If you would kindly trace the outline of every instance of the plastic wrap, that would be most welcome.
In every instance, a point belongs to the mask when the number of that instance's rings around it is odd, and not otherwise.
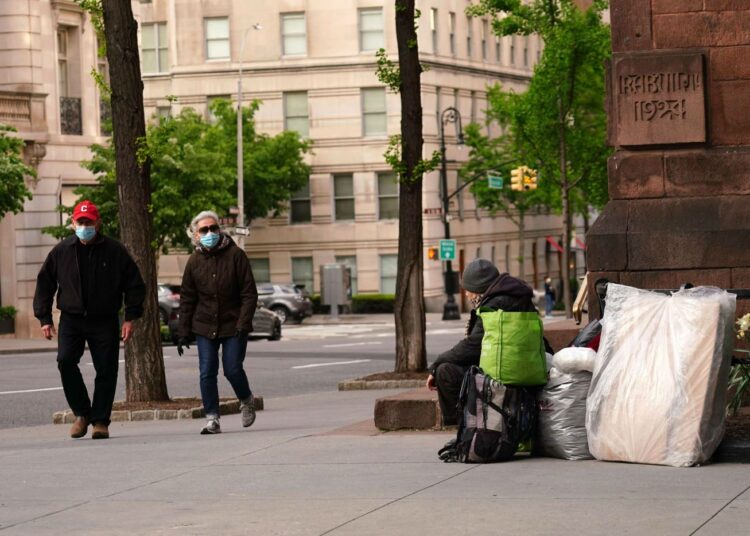
[[[680,466],[700,465],[710,458],[721,440],[724,429],[724,409],[732,346],[732,327],[737,297],[715,287],[702,287],[676,292],[670,296],[609,283],[601,342],[595,363],[586,416],[586,424],[590,452],[596,459]]]
[[[593,372],[596,358],[596,352],[590,348],[582,347],[569,347],[559,351],[553,356],[552,365],[562,373],[566,374],[570,374],[583,371]]]
[[[592,376],[590,372],[583,371],[563,373],[554,367],[550,369],[548,383],[539,394],[539,413],[535,449],[537,454],[572,460],[592,459],[588,447],[585,423],[586,415],[586,402]]]

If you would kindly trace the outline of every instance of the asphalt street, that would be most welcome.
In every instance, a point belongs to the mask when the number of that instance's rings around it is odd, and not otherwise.
[[[249,342],[246,367],[253,391],[265,397],[282,397],[336,390],[339,381],[373,373],[393,370],[395,350],[394,324],[369,324],[303,325],[284,325],[282,341],[253,340]],[[38,353],[0,356],[0,428],[47,424],[51,422],[53,412],[67,409],[55,361],[55,352]],[[197,350],[193,345],[179,358],[175,346],[164,346],[164,352],[169,396],[199,396]],[[427,331],[428,361],[432,359],[463,336],[464,321],[428,322]],[[83,355],[81,368],[89,389],[93,386],[94,371],[88,351]],[[125,399],[124,362],[121,354],[117,400]],[[232,391],[227,381],[220,375],[219,386],[221,396],[232,396]]]

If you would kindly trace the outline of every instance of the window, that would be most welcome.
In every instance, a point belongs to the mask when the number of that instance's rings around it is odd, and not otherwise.
[[[350,273],[351,291],[352,295],[358,294],[357,275],[357,267],[356,256],[352,255],[353,256],[335,256],[335,263],[343,264],[350,269]]]
[[[210,60],[215,59],[230,59],[229,20],[226,16],[221,18],[210,18],[204,19],[205,24],[206,58]]]
[[[476,123],[477,119],[477,98],[476,91],[470,91],[470,122]]]
[[[346,175],[333,175],[335,220],[340,221],[354,220],[355,216],[355,204],[353,188],[353,177],[350,173]]]
[[[103,97],[103,92],[100,88],[99,93],[99,129],[100,135],[106,136],[110,136],[112,133],[111,127],[112,123],[111,104],[109,99]],[[97,70],[102,81],[108,86],[110,86],[110,82],[108,65],[106,55],[100,55],[98,50],[102,50],[99,39],[97,37]]]
[[[456,17],[454,12],[449,12],[449,33],[450,53],[455,56],[456,54],[455,31]]]
[[[528,41],[528,37],[524,37],[523,59],[523,65],[527,68],[529,64],[528,45],[529,45]]]
[[[488,21],[483,19],[481,29],[482,29],[481,40],[482,59],[487,61],[487,47],[488,25]]]
[[[142,69],[144,74],[159,73],[168,71],[168,51],[167,28],[166,23],[156,23],[154,24],[143,24],[141,28],[141,51]]]
[[[308,103],[307,92],[292,92],[288,93],[284,93],[284,126],[285,130],[292,130],[298,132],[300,136],[307,137],[309,134],[309,126]]]
[[[436,87],[436,112],[438,124],[440,122],[440,118],[442,102],[442,90],[440,87]]]
[[[399,214],[398,199],[398,186],[395,173],[382,173],[378,175],[378,217],[380,220],[389,219],[397,219]]]
[[[385,135],[387,132],[387,124],[385,94],[385,88],[367,88],[362,90],[363,126],[363,135],[368,136]]]
[[[510,57],[509,62],[511,65],[515,65],[515,36],[511,36],[510,53]]]
[[[68,97],[70,92],[68,76],[68,29],[59,29],[57,32],[58,58],[58,83],[59,97]]]
[[[393,254],[388,254],[386,255],[380,255],[380,292],[384,294],[395,294],[396,290],[397,264],[397,255]]]
[[[256,283],[270,283],[270,264],[268,258],[250,258],[249,260]]]
[[[360,52],[375,51],[384,47],[384,24],[382,8],[359,9]]]
[[[216,101],[221,100],[231,101],[231,95],[214,95],[207,97],[206,112],[206,117],[209,123],[214,124],[217,122],[218,118],[214,114],[213,110],[213,106]]]
[[[511,268],[511,258],[510,260],[511,252],[511,248],[510,244],[506,244],[505,249],[505,272],[510,273],[511,271],[510,266]]]
[[[430,13],[430,25],[432,41],[432,50],[433,54],[438,54],[438,10],[435,8],[431,8]]]
[[[453,107],[460,111],[459,108],[459,89],[454,87],[453,92]]]
[[[306,22],[304,13],[281,13],[282,21],[281,27],[282,35],[282,51],[283,55],[304,55],[307,53],[306,48]]]
[[[491,261],[493,265],[496,265],[496,248],[494,244],[491,248]]]
[[[467,31],[466,44],[467,54],[468,58],[472,56],[472,43],[473,35],[472,18],[468,16],[466,17]]]
[[[495,37],[495,60],[498,62],[502,61],[501,60],[501,41],[499,37]]]
[[[302,284],[312,295],[313,291],[313,261],[312,257],[292,257],[292,279],[294,284]]]
[[[311,208],[310,189],[309,178],[308,181],[305,185],[292,195],[290,202],[291,214],[291,223],[307,223],[311,222]]]
[[[157,106],[156,110],[156,114],[157,118],[162,119],[166,119],[171,117],[171,106]]]

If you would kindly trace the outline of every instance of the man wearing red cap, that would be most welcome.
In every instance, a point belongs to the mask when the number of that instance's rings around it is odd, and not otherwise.
[[[66,399],[76,418],[70,432],[72,438],[85,437],[89,424],[93,425],[92,439],[104,439],[109,437],[108,427],[117,383],[120,335],[125,342],[132,334],[132,321],[142,316],[145,286],[137,266],[123,245],[117,241],[101,234],[101,221],[97,206],[86,200],[76,204],[72,217],[74,234],[55,246],[49,254],[38,275],[34,303],[34,314],[40,321],[43,336],[50,340],[55,334],[52,315],[52,303],[57,293],[57,307],[61,312],[59,330],[57,360]],[[96,373],[93,402],[90,398],[78,366],[87,343]],[[124,302],[124,321],[120,329],[119,314]]]

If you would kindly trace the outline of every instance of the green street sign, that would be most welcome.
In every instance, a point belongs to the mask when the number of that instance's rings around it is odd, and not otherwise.
[[[503,180],[502,176],[493,174],[488,174],[488,187],[491,189],[503,189]]]
[[[439,252],[441,261],[451,261],[456,259],[456,251],[457,245],[456,240],[450,239],[444,239],[439,241]]]

